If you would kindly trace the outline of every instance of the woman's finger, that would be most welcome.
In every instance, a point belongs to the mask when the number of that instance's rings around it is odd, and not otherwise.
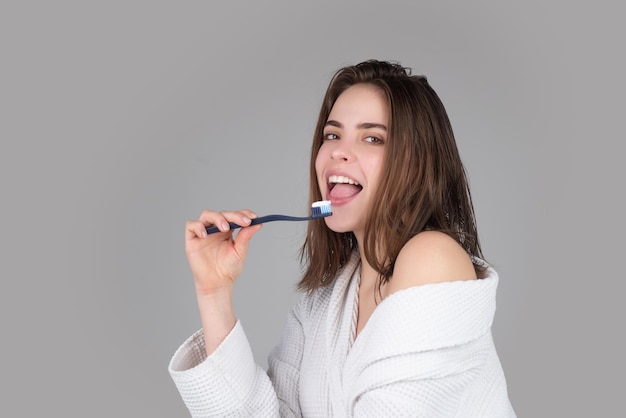
[[[232,222],[243,227],[250,225],[252,217],[256,216],[252,211],[246,210],[242,210],[240,211],[222,211],[220,212],[223,216],[228,222]]]
[[[198,221],[187,221],[185,228],[185,239],[201,238],[205,238],[207,235],[206,228],[202,222]]]
[[[253,211],[246,209],[247,210],[235,211],[222,211],[218,212],[209,210],[204,210],[201,214],[199,219],[206,227],[215,225],[222,232],[228,231],[230,228],[229,221],[243,227],[250,225],[252,219],[256,218],[257,216]]]
[[[205,210],[200,214],[199,220],[205,227],[216,226],[221,232],[225,232],[230,230],[229,220],[225,217],[223,212],[218,212],[209,210]]]

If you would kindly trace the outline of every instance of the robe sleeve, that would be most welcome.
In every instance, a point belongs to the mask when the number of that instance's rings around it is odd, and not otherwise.
[[[361,386],[358,390],[359,394],[353,398],[351,416],[359,417],[403,416],[420,417],[456,417],[513,418],[515,414],[509,401],[503,375],[498,364],[489,364],[493,352],[490,348],[490,336],[485,336],[463,346],[451,348],[387,358],[368,366],[361,376]],[[373,379],[379,382],[372,384]]]
[[[269,369],[267,373],[255,363],[252,350],[239,320],[224,340],[210,356],[206,355],[202,329],[198,331],[182,344],[170,361],[169,372],[180,394],[192,417],[296,417],[301,415],[298,400],[298,390],[299,370],[304,344],[304,333],[302,327],[302,315],[306,313],[307,300],[304,296],[289,314],[280,344],[273,350],[269,360]]]
[[[343,376],[346,387],[346,415],[357,417],[402,416],[421,417],[516,417],[509,400],[504,375],[497,355],[490,330],[495,312],[495,296],[497,277],[494,272],[491,278],[476,281],[441,283],[406,289],[390,296],[379,305],[354,345]]]

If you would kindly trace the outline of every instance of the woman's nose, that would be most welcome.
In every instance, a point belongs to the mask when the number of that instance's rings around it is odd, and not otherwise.
[[[338,140],[334,148],[331,153],[331,159],[339,161],[348,161],[352,160],[353,155],[351,149],[344,141]]]

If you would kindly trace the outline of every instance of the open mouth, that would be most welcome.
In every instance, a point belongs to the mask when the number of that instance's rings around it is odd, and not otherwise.
[[[359,183],[354,180],[344,176],[333,175],[328,178],[329,197],[334,200],[339,199],[343,199],[351,197],[359,193],[363,188]]]

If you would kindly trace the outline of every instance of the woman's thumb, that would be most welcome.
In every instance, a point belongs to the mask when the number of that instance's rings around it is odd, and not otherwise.
[[[262,224],[259,224],[248,227],[242,228],[237,234],[234,241],[234,245],[236,250],[238,254],[245,258],[250,241],[253,235],[261,229]]]

